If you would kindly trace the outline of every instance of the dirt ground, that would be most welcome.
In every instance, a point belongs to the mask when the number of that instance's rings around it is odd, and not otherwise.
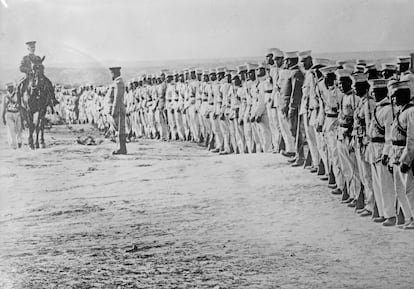
[[[314,175],[300,168],[289,168],[282,156],[270,154],[238,155],[220,156],[212,154],[195,144],[144,140],[128,144],[128,156],[111,156],[114,144],[106,140],[98,146],[86,146],[75,144],[76,136],[92,135],[99,140],[103,138],[89,126],[57,126],[46,132],[47,149],[31,151],[27,148],[17,151],[7,148],[4,126],[0,130],[0,288],[254,288],[377,288],[414,288],[414,233],[394,228],[385,228],[355,214],[352,209],[340,204],[338,196],[331,195],[327,186]]]

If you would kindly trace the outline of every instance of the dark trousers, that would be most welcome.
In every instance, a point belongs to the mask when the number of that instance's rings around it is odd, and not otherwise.
[[[115,122],[117,126],[118,131],[119,143],[119,150],[127,152],[126,151],[126,130],[125,126],[126,124],[126,120],[125,118],[126,116],[124,112],[120,112],[115,118]]]

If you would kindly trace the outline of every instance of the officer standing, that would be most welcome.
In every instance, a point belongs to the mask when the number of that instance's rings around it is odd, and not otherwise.
[[[113,82],[113,90],[111,90],[111,98],[114,98],[111,114],[118,128],[119,146],[118,150],[113,152],[114,155],[127,154],[126,144],[125,121],[125,115],[126,117],[124,101],[125,87],[120,71],[121,67],[112,67],[108,69],[110,69],[112,76]]]

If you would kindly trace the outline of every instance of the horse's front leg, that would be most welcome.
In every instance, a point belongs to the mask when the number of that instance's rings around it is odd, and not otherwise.
[[[29,129],[29,135],[28,139],[29,147],[32,149],[34,149],[33,139],[34,125],[33,121],[34,117],[33,118],[33,113],[29,112],[28,111],[27,117]]]
[[[36,133],[35,147],[37,150],[40,146],[39,145],[39,139],[40,123],[40,112],[38,112],[37,119],[35,127]]]

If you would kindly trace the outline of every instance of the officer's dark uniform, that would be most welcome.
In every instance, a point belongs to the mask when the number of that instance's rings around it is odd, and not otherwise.
[[[24,56],[19,67],[21,72],[25,74],[25,77],[19,82],[18,89],[18,101],[20,102],[23,95],[27,88],[31,78],[33,77],[33,65],[42,63],[42,58],[34,54],[29,54]]]

